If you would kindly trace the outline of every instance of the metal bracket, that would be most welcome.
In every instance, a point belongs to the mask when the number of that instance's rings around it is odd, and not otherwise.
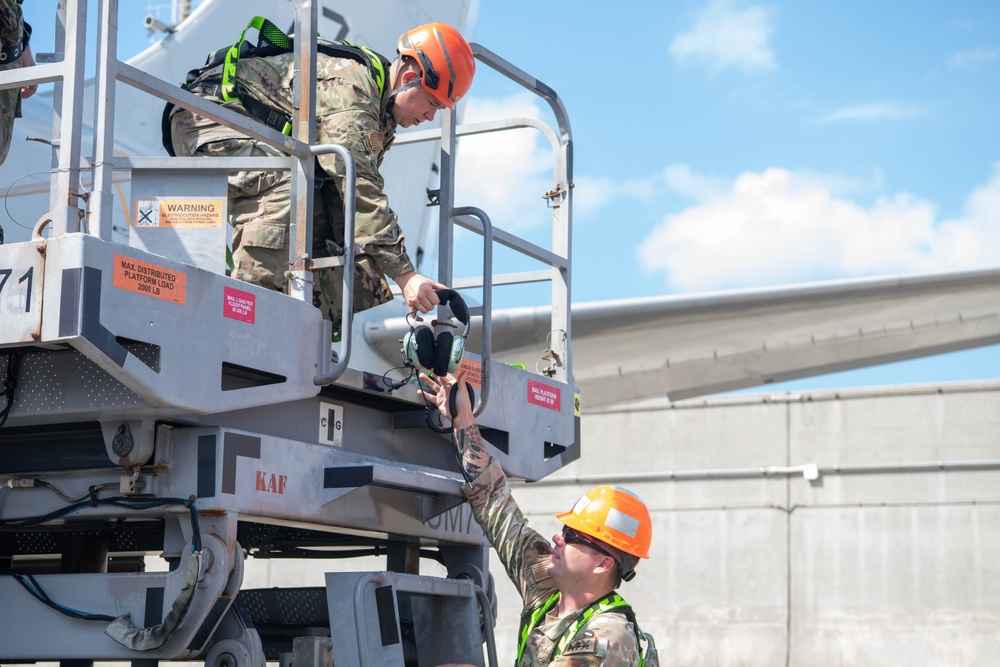
[[[546,200],[547,208],[558,208],[568,195],[568,190],[563,188],[562,184],[558,183],[555,188],[546,192],[542,198]],[[570,184],[569,189],[573,188],[575,184]]]
[[[155,438],[155,422],[151,420],[143,420],[130,420],[118,422],[102,422],[102,431],[104,436],[106,451],[110,460],[117,466],[130,467],[147,464],[153,453]]]

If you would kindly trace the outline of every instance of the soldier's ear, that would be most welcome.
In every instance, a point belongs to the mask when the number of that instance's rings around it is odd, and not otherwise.
[[[601,572],[601,573],[614,570],[618,567],[616,560],[610,556],[604,556],[595,568],[595,572]]]
[[[420,78],[420,73],[411,68],[405,68],[401,74],[400,84],[403,85],[409,84]]]

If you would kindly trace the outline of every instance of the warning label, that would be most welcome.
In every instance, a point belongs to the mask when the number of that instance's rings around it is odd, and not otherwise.
[[[464,373],[464,380],[477,389],[482,389],[482,367],[481,363],[475,362],[464,358],[461,363],[459,371]]]
[[[543,407],[556,411],[560,411],[561,407],[561,394],[558,389],[534,380],[528,380],[528,393],[527,398],[528,402]]]
[[[210,198],[195,198],[175,199],[166,198],[157,200],[136,200],[136,228],[218,228],[223,225],[225,213],[225,200]]]
[[[186,304],[186,274],[174,271],[152,264],[147,263],[125,256],[114,254],[114,261],[113,285],[117,288],[161,299],[178,304]]]
[[[136,226],[141,228],[156,227],[160,227],[159,208],[159,202],[155,201],[137,201],[136,211],[137,215]]]
[[[255,322],[255,295],[251,293],[239,290],[229,287],[224,287],[224,316],[228,318],[237,320],[252,324]]]

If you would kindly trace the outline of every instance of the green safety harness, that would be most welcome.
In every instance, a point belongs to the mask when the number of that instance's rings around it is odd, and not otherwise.
[[[250,116],[271,128],[286,135],[290,135],[292,130],[292,118],[281,110],[262,102],[248,92],[238,78],[237,72],[240,59],[267,57],[294,51],[294,39],[283,32],[267,19],[257,16],[251,20],[233,45],[210,53],[204,66],[189,71],[182,88],[206,96],[216,96],[227,103],[238,102]],[[353,44],[344,40],[337,42],[317,39],[317,50],[327,56],[351,59],[367,67],[378,88],[380,98],[385,96],[386,75],[390,62],[370,48]],[[169,102],[165,106],[161,122],[162,144],[169,154],[174,155],[169,118],[175,105]],[[245,40],[247,34],[252,29],[259,31],[256,47]],[[205,73],[222,65],[221,74],[209,77],[202,77]]]
[[[645,657],[641,642],[645,639],[637,623],[634,612],[629,604],[617,593],[610,593],[587,606],[569,627],[564,631],[550,660],[554,660],[559,656],[580,630],[592,617],[598,614],[612,611],[623,614],[633,627],[640,653],[638,667],[645,667]],[[544,617],[556,604],[560,597],[560,592],[555,592],[539,607],[532,614],[527,623],[522,624],[516,660],[516,665],[520,664],[527,642],[528,638]]]

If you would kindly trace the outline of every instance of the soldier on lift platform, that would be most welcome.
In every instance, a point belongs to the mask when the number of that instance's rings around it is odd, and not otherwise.
[[[0,71],[33,66],[34,62],[29,44],[31,33],[31,26],[24,22],[21,8],[22,0],[0,0]],[[21,100],[29,97],[37,91],[37,84],[20,88],[9,88],[0,90],[0,165],[6,160],[11,142],[14,119],[21,117]]]
[[[392,300],[386,276],[398,283],[410,311],[428,312],[440,303],[435,291],[446,286],[417,273],[406,251],[397,216],[389,206],[379,168],[394,139],[396,126],[409,127],[432,120],[440,108],[452,109],[470,88],[476,67],[470,45],[453,27],[438,22],[413,28],[398,39],[398,57],[391,62],[368,48],[319,40],[316,70],[316,144],[341,144],[350,150],[356,162],[357,191],[355,312]],[[290,39],[268,21],[257,16],[248,27],[258,27],[261,37],[255,50],[240,39],[231,51],[249,50],[231,63],[212,64],[190,74],[187,90],[286,132],[291,128],[296,65]],[[291,198],[290,172],[239,172],[229,178],[229,215],[233,227],[233,277],[279,291],[286,289]],[[165,145],[181,156],[283,156],[280,151],[188,110],[178,107],[169,112]],[[343,195],[344,172],[335,154],[318,157],[312,255],[318,257],[342,254],[344,245]],[[341,281],[338,269],[318,272],[314,301],[337,332],[341,318]]]

